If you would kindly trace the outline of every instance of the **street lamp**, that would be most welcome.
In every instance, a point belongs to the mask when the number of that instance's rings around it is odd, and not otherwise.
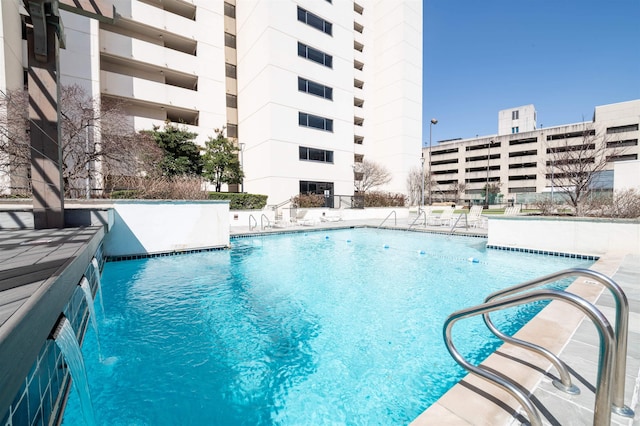
[[[240,164],[241,168],[240,169],[242,173],[241,180],[241,192],[244,193],[244,164],[243,155],[245,144],[246,143],[239,143],[240,151],[241,155],[241,159]]]
[[[434,118],[433,117],[430,121],[429,142],[429,155],[428,172],[429,186],[428,184],[429,200],[429,205],[433,204],[432,203],[431,186],[431,159],[432,137],[432,129],[433,125],[437,124],[438,120]],[[424,183],[424,178],[423,181]]]
[[[424,153],[422,153],[421,160],[421,202],[419,212],[423,210],[424,204],[424,161],[425,163]]]
[[[488,145],[487,167],[486,176],[485,198],[485,208],[489,209],[489,180],[490,160],[490,148],[493,141],[490,141]]]

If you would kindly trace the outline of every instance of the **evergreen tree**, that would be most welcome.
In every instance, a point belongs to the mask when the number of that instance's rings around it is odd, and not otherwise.
[[[198,134],[189,131],[183,126],[181,127],[166,121],[163,130],[158,126],[154,126],[152,131],[143,131],[143,133],[150,135],[164,152],[164,156],[159,166],[164,176],[202,175],[202,159],[199,147],[194,141]]]
[[[224,129],[216,129],[216,138],[210,137],[205,143],[205,148],[203,156],[203,176],[215,185],[215,192],[220,192],[222,183],[231,184],[238,184],[242,182],[243,174],[238,157],[238,148],[234,143],[224,136]]]

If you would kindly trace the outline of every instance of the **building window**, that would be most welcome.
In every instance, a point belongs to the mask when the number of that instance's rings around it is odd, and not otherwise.
[[[326,99],[333,100],[332,92],[332,88],[300,77],[298,77],[298,90],[307,93],[315,95],[322,97]]]
[[[512,130],[512,134],[519,133],[519,127],[515,126],[517,127],[512,127],[511,132]]]
[[[226,77],[231,78],[237,78],[237,71],[236,66],[228,63],[226,63],[225,66],[225,73]]]
[[[332,56],[325,53],[317,49],[308,46],[302,43],[298,42],[298,56],[311,60],[327,67],[332,68]]]
[[[607,162],[627,161],[631,160],[635,160],[639,159],[637,154],[626,154],[628,155],[623,155],[607,156]]]
[[[236,36],[232,34],[228,33],[225,32],[225,37],[224,39],[226,48],[227,47],[236,48]]]
[[[519,119],[519,111],[517,110],[513,111],[512,112],[512,120],[516,120]]]
[[[227,137],[232,138],[237,138],[238,136],[238,128],[237,124],[235,124],[227,123],[226,129]]]
[[[637,131],[639,128],[638,124],[632,124],[634,125],[630,125],[611,127],[607,128],[606,133],[608,134],[623,133],[621,132]]]
[[[638,144],[638,139],[628,139],[630,140],[615,141],[611,142],[607,142],[606,145],[607,148],[619,148],[633,146],[637,146]]]
[[[314,128],[327,131],[333,131],[333,120],[326,118],[310,114],[299,112],[299,125],[301,126]]]
[[[230,108],[237,108],[237,96],[235,95],[230,94],[226,94],[226,106]]]
[[[298,6],[297,10],[298,20],[329,35],[332,35],[332,24],[316,15]]]
[[[322,162],[329,163],[333,163],[333,151],[330,151],[312,148],[305,147],[299,146],[299,159],[301,160]]]
[[[229,17],[234,18],[236,17],[235,12],[235,6],[227,2],[224,2],[224,15]]]

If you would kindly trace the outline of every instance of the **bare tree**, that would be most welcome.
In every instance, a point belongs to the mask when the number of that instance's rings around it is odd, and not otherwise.
[[[20,194],[24,195],[31,194],[30,163],[30,142],[28,130],[29,126],[28,117],[28,93],[22,89],[4,92],[0,97],[0,173],[6,186],[0,189],[6,193]]]
[[[420,168],[415,167],[410,170],[407,177],[406,183],[409,197],[408,199],[409,205],[420,205],[422,198],[421,192],[423,187],[422,182],[423,175]]]
[[[62,146],[62,168],[65,196],[70,197],[90,196],[96,189],[100,191],[103,186],[103,178],[112,174],[137,176],[153,171],[156,159],[162,150],[149,138],[135,132],[130,119],[126,114],[123,102],[105,98],[101,102],[88,96],[85,90],[77,85],[61,86],[60,103],[60,142]],[[0,98],[0,110],[5,114],[0,117],[0,133],[2,140],[0,144],[0,170],[11,175],[11,182],[30,182],[30,142],[27,131],[28,127],[28,97],[25,91],[6,92]],[[30,185],[24,184],[26,193],[30,193]]]
[[[355,163],[354,167],[355,177],[354,182],[355,190],[358,192],[365,192],[372,188],[380,186],[389,183],[391,180],[391,173],[382,165],[365,159],[361,162]]]
[[[600,173],[606,169],[610,158],[620,154],[623,149],[616,147],[615,143],[608,143],[606,137],[596,135],[596,130],[583,130],[578,144],[570,138],[555,139],[559,142],[547,146],[546,178],[550,180],[555,190],[563,195],[574,210],[577,216],[584,216],[584,201],[594,189],[594,185]]]

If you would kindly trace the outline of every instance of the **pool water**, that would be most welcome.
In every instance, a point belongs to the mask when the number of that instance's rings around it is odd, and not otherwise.
[[[373,229],[348,229],[328,232],[313,232],[234,239],[230,250],[107,263],[102,276],[104,311],[97,310],[101,354],[92,328],[87,331],[83,350],[97,422],[104,425],[195,425],[408,424],[465,375],[445,350],[441,326],[452,311],[480,303],[493,291],[569,267],[588,267],[592,261],[485,249],[486,239]],[[457,323],[453,334],[457,348],[474,362],[480,362],[499,345],[478,318]],[[540,303],[491,315],[503,329],[515,331],[540,309]],[[72,390],[63,423],[74,426],[83,423],[78,396]]]

